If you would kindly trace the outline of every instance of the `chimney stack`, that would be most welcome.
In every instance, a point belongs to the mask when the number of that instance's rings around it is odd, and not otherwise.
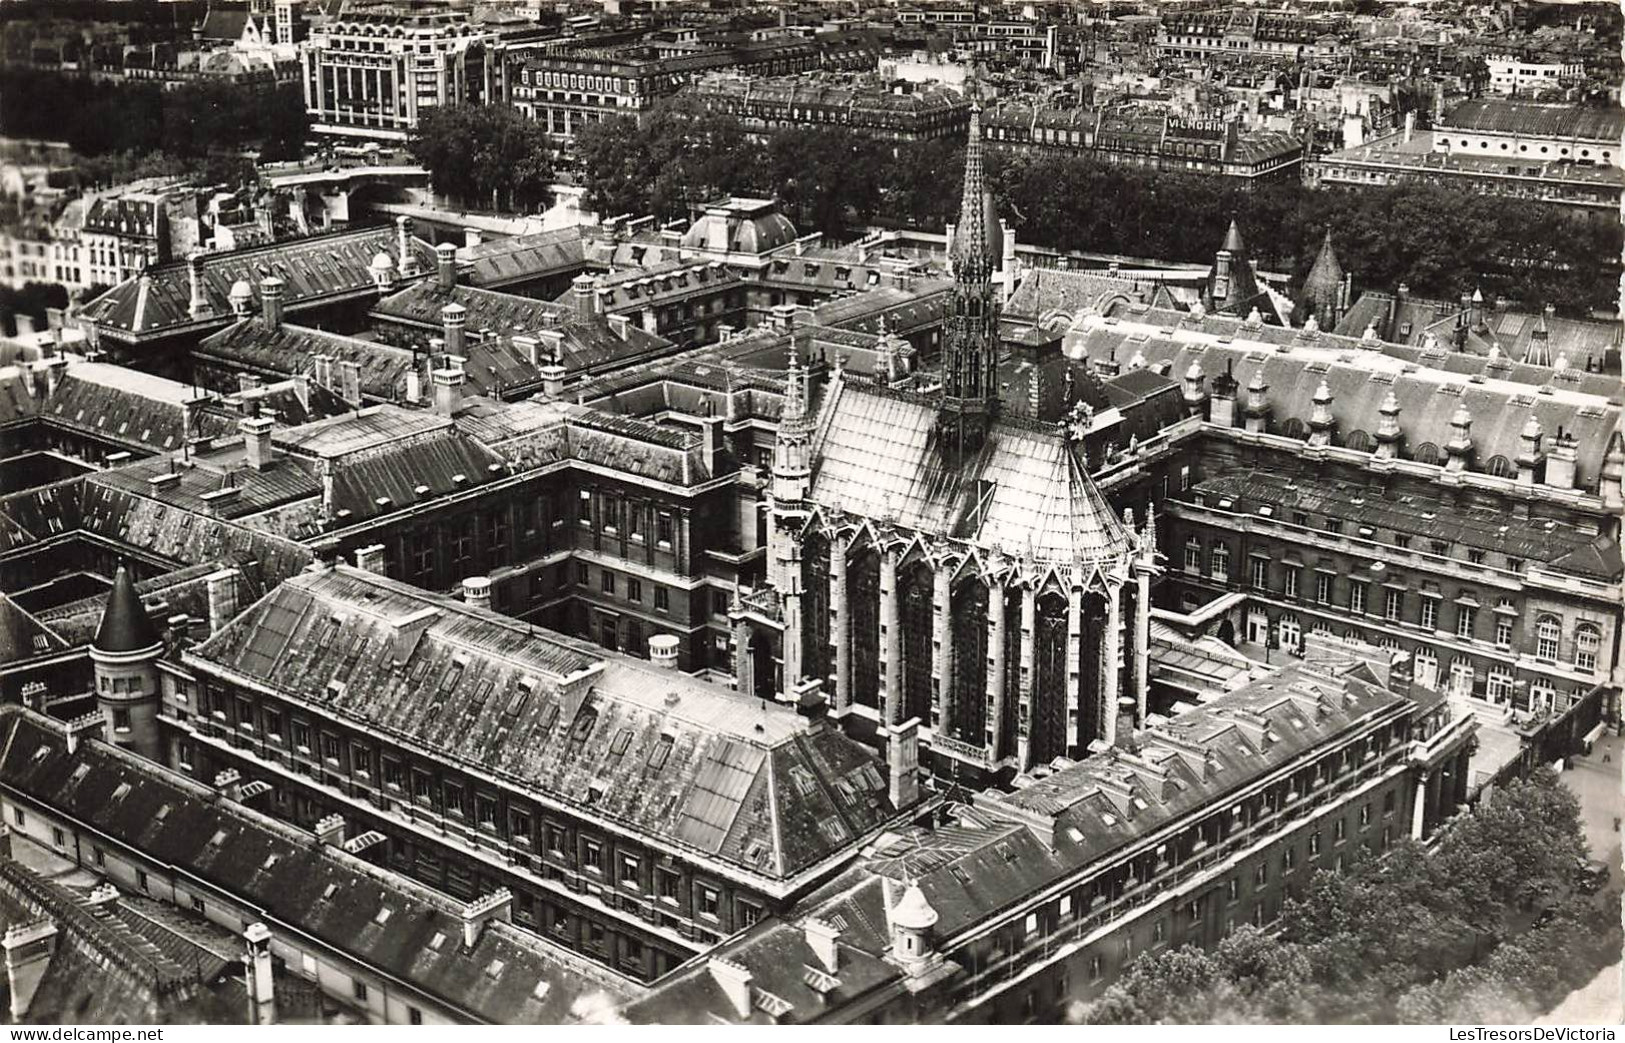
[[[206,576],[208,610],[210,615],[210,633],[217,633],[237,615],[238,607],[237,582],[241,573],[235,568],[225,568]]]
[[[462,911],[463,945],[466,949],[473,949],[478,943],[487,923],[493,920],[512,923],[512,894],[508,888],[503,887],[488,895],[469,902]]]
[[[263,923],[255,923],[248,926],[243,935],[247,947],[243,957],[249,1004],[250,1022],[257,1025],[267,1025],[276,1023],[276,1009],[274,995],[273,962],[270,947],[271,934]]]
[[[561,401],[564,397],[564,388],[567,372],[564,366],[555,363],[551,363],[540,368],[540,374],[542,378],[542,396],[547,401]]]
[[[273,420],[269,416],[259,415],[256,410],[255,414],[242,417],[239,421],[239,430],[244,439],[245,461],[248,467],[255,471],[264,471],[272,465],[273,459],[272,434],[274,426]]]
[[[753,1009],[752,998],[752,985],[753,977],[750,971],[742,965],[720,958],[711,958],[707,964],[707,969],[730,1003],[737,1018],[742,1021],[750,1017]]]
[[[202,318],[208,310],[203,278],[203,259],[205,255],[200,251],[193,251],[187,256],[190,295],[189,306],[189,313],[192,319]]]
[[[280,277],[268,276],[261,281],[261,293],[262,317],[266,325],[271,328],[279,328],[283,318],[283,304],[282,295],[284,284]]]
[[[806,943],[829,974],[837,974],[839,970],[838,940],[841,932],[828,922],[817,918],[810,918],[803,924]]]
[[[472,576],[465,578],[462,582],[462,591],[465,602],[473,607],[484,609],[490,609],[492,600],[491,589],[491,580],[485,576]]]
[[[592,321],[600,312],[599,290],[601,286],[601,280],[595,275],[583,273],[573,278],[572,289],[574,308],[577,318],[584,322]]]
[[[449,243],[440,243],[435,247],[437,267],[436,276],[438,287],[443,291],[450,291],[456,284],[456,272],[457,266],[455,246]]]
[[[411,247],[411,235],[413,222],[410,216],[403,215],[396,218],[397,232],[397,270],[402,277],[415,275],[417,271],[416,260]]]
[[[337,847],[343,844],[345,837],[345,820],[341,815],[334,813],[321,818],[315,825],[314,833],[319,842],[324,846]]]
[[[338,396],[353,408],[359,409],[362,403],[360,387],[360,365],[358,361],[341,359],[336,361],[338,376]]]
[[[366,547],[359,548],[355,551],[356,565],[358,569],[380,575],[385,575],[385,546],[381,544],[374,544]]]
[[[466,357],[466,308],[455,301],[444,306],[440,312],[443,328],[444,349],[448,354],[462,358]]]
[[[656,634],[647,639],[651,662],[659,668],[676,671],[679,667],[679,640],[675,635],[665,634]]]
[[[21,1022],[27,1017],[35,995],[39,988],[55,951],[58,931],[54,922],[48,918],[7,928],[2,942],[5,953],[5,960],[10,996],[10,1011],[14,1022]]]
[[[447,357],[445,366],[431,371],[434,395],[434,413],[445,416],[453,416],[461,407],[462,388],[466,379],[461,361]]]
[[[894,809],[902,809],[913,805],[919,801],[919,774],[918,735],[920,722],[918,718],[911,718],[903,724],[888,726],[889,741],[888,746],[889,787],[888,795]]]
[[[724,416],[703,416],[700,421],[702,429],[702,456],[707,472],[714,478],[716,474],[717,462],[724,448]]]

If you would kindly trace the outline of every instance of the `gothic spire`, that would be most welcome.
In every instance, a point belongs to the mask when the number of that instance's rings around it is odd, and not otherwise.
[[[973,84],[968,90],[972,95],[959,221],[956,227],[951,260],[955,279],[961,282],[983,282],[989,278],[993,267],[988,236],[989,221],[984,184],[979,102],[975,98]]]

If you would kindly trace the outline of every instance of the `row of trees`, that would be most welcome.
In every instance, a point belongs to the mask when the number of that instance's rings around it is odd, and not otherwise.
[[[1547,769],[1448,824],[1432,850],[1406,840],[1381,859],[1364,854],[1342,874],[1318,871],[1302,895],[1288,903],[1277,932],[1241,928],[1212,951],[1187,947],[1142,957],[1099,1000],[1071,1012],[1075,1020],[1093,1024],[1196,1023],[1528,1023],[1619,956],[1621,937],[1617,916],[1606,916],[1576,890],[1579,861],[1585,852],[1575,797]]]
[[[433,109],[423,118],[407,147],[416,160],[429,171],[436,191],[470,208],[527,211],[544,209],[552,204],[553,151],[542,127],[507,106],[462,104]]]
[[[166,90],[158,83],[101,81],[70,75],[12,69],[0,70],[0,132],[9,136],[64,141],[82,156],[159,153],[183,161],[197,161],[218,153],[254,148],[265,161],[299,157],[309,126],[300,84],[241,84],[222,81],[201,81]]]
[[[1239,220],[1259,264],[1304,276],[1329,226],[1343,264],[1361,287],[1391,288],[1404,281],[1418,294],[1450,298],[1472,288],[1529,302],[1551,302],[1574,312],[1611,304],[1617,294],[1619,219],[1587,221],[1545,204],[1508,201],[1432,185],[1316,192],[1293,180],[1246,188],[1234,179],[1147,171],[1075,157],[996,153],[987,155],[987,182],[1022,241],[1062,250],[1084,250],[1187,262],[1210,262],[1232,216]],[[954,218],[963,159],[960,141],[891,143],[835,130],[785,128],[753,142],[735,117],[704,112],[682,97],[662,103],[639,125],[629,116],[586,126],[576,135],[575,152],[590,208],[604,214],[652,213],[665,220],[687,217],[690,207],[728,193],[777,197],[800,229],[844,240],[873,225],[939,229]]]

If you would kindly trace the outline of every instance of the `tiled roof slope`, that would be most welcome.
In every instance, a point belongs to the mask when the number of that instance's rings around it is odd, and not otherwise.
[[[1086,306],[1101,310],[1104,303],[1115,296],[1121,296],[1126,300],[1136,300],[1149,293],[1151,288],[1131,279],[1093,272],[1034,268],[1027,274],[1002,310],[1004,317],[1035,321],[1057,309],[1070,317]]]
[[[1233,512],[1253,514],[1259,506],[1268,505],[1282,518],[1294,510],[1348,520],[1378,530],[1438,538],[1442,535],[1439,518],[1449,518],[1448,538],[1466,546],[1551,564],[1603,581],[1620,577],[1620,552],[1617,542],[1550,519],[1516,519],[1500,508],[1458,507],[1449,500],[1434,500],[1412,493],[1393,500],[1371,495],[1368,488],[1332,480],[1249,471],[1216,475],[1193,486],[1188,495],[1199,496],[1210,505],[1229,498]]]
[[[951,467],[936,442],[936,404],[921,394],[883,389],[846,373],[833,379],[815,429],[812,499],[826,507],[889,521],[923,533],[947,536],[1012,555],[1057,564],[1100,565],[1111,562],[1126,546],[1127,536],[1058,427],[996,420],[980,453],[962,467]]]
[[[476,608],[341,565],[290,579],[186,657],[198,668],[269,688],[319,707],[319,712],[388,732],[421,754],[491,774],[528,795],[617,823],[655,845],[682,848],[716,867],[771,888],[837,855],[855,851],[856,841],[892,817],[882,771],[869,753],[835,729],[814,725],[796,714]],[[424,609],[435,613],[420,635],[403,643],[397,623]]]
[[[0,786],[62,811],[164,864],[207,882],[264,911],[269,920],[291,926],[430,995],[474,1021],[499,1024],[567,1022],[581,1001],[625,998],[635,986],[507,923],[488,922],[472,949],[461,945],[461,906],[441,894],[382,871],[296,829],[230,801],[179,774],[100,742],[87,742],[69,754],[60,726],[20,707],[0,707]],[[430,945],[435,934],[459,943]]]
[[[949,823],[914,826],[882,836],[864,858],[799,902],[786,919],[802,924],[813,918],[839,927],[837,998],[894,980],[889,954],[892,916],[911,883],[938,914],[933,934],[940,942],[1009,914],[1010,906],[1066,879],[1086,879],[1111,867],[1149,836],[1195,816],[1302,756],[1384,716],[1401,717],[1414,704],[1350,671],[1338,676],[1294,663],[1134,737],[1137,753],[1117,748],[1094,755],[1008,794],[982,793]],[[789,1003],[788,1009],[765,998],[741,1020],[700,961],[679,970],[622,1011],[632,1021],[815,1022],[827,1008],[816,991],[797,983],[821,964],[806,947],[804,929],[770,919],[713,953],[749,971],[754,999],[764,992]],[[779,1009],[776,1019],[762,1008]]]
[[[406,349],[284,322],[273,328],[256,316],[233,324],[205,339],[194,352],[194,359],[205,364],[216,360],[242,372],[281,376],[311,373],[313,355],[326,354],[336,361],[355,362],[359,367],[359,390],[365,399],[399,402],[405,398],[407,375],[413,368],[414,354]]]
[[[1209,380],[1231,367],[1241,402],[1256,371],[1262,366],[1273,431],[1291,418],[1307,423],[1314,409],[1313,396],[1323,380],[1328,387],[1339,439],[1357,430],[1373,435],[1380,421],[1379,405],[1391,390],[1401,407],[1398,419],[1407,452],[1427,442],[1441,449],[1452,439],[1450,420],[1457,406],[1464,404],[1473,418],[1471,431],[1476,468],[1496,455],[1514,461],[1519,453],[1519,436],[1530,414],[1534,414],[1549,438],[1561,427],[1578,440],[1577,472],[1580,485],[1594,485],[1621,410],[1618,401],[1587,392],[1576,382],[1554,377],[1538,387],[1516,381],[1509,375],[1477,379],[1442,367],[1452,356],[1437,352],[1438,366],[1425,353],[1415,362],[1398,353],[1351,338],[1247,324],[1235,319],[1208,317],[1200,320],[1152,309],[1115,309],[1105,317],[1086,318],[1067,335],[1068,354],[1126,365],[1138,353],[1148,365],[1166,364],[1171,377],[1181,380],[1195,361]]]
[[[182,405],[192,394],[186,385],[126,368],[98,362],[70,361],[59,364],[63,370],[57,387],[50,391],[43,374],[32,374],[13,368],[0,371],[0,426],[32,420],[154,453],[179,448],[187,437],[186,424],[189,414],[193,421],[192,435],[205,437],[225,433],[230,425],[224,418],[198,410],[190,412]]]
[[[195,326],[216,326],[234,319],[228,293],[239,279],[250,284],[257,312],[261,279],[273,275],[283,280],[282,301],[287,314],[295,314],[303,307],[334,298],[372,291],[376,287],[368,265],[379,252],[396,252],[395,230],[386,226],[326,234],[208,255],[201,261],[206,305],[204,315],[194,320],[189,311],[191,297],[189,264],[185,261],[159,265],[108,290],[83,308],[81,314],[111,335],[161,335]],[[419,271],[433,271],[434,255],[423,243],[413,242]]]
[[[1538,385],[1551,377],[1553,362],[1565,357],[1572,374],[1584,388],[1606,395],[1619,392],[1618,375],[1582,372],[1588,360],[1601,364],[1609,354],[1620,351],[1622,324],[1535,314],[1525,310],[1499,309],[1489,302],[1481,306],[1481,323],[1467,328],[1463,350],[1452,350],[1458,320],[1464,310],[1459,302],[1406,296],[1402,301],[1389,294],[1370,292],[1362,294],[1339,321],[1336,333],[1359,338],[1369,326],[1385,341],[1414,359],[1429,340],[1450,353],[1447,364],[1461,373],[1490,372],[1488,356],[1494,351],[1511,366],[1509,378]],[[1528,361],[1538,335],[1545,337],[1548,362]]]

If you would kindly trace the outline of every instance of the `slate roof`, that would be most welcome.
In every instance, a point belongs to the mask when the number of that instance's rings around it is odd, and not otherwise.
[[[8,595],[0,592],[0,664],[15,664],[36,656],[63,650],[68,644],[54,629],[20,606]]]
[[[532,798],[604,818],[656,846],[676,846],[711,867],[773,890],[831,858],[854,853],[857,840],[893,817],[883,770],[870,752],[833,728],[813,724],[794,713],[480,609],[360,570],[342,566],[292,577],[185,658],[198,669],[262,685],[318,708],[317,712],[382,730],[422,755],[489,774]],[[397,622],[426,609],[434,614],[420,636],[401,642]]]
[[[1463,351],[1452,350],[1454,330],[1463,311],[1459,302],[1410,297],[1402,301],[1387,293],[1367,292],[1360,295],[1339,322],[1335,332],[1348,337],[1361,337],[1367,327],[1374,327],[1382,341],[1416,348],[1431,340],[1451,354],[1444,364],[1464,373],[1489,373],[1487,358],[1493,348],[1510,365],[1506,377],[1537,385],[1551,378],[1553,363],[1566,356],[1572,376],[1583,389],[1609,397],[1620,391],[1618,375],[1582,372],[1589,359],[1601,363],[1620,352],[1622,324],[1539,314],[1516,308],[1498,309],[1488,302],[1481,308],[1481,325],[1469,327]],[[1543,325],[1551,361],[1540,365],[1530,354],[1531,343]],[[1414,351],[1406,354],[1414,360],[1420,356]]]
[[[1251,471],[1216,475],[1193,485],[1186,495],[1214,505],[1227,498],[1236,512],[1250,515],[1261,505],[1269,504],[1281,518],[1296,510],[1319,516],[1343,519],[1385,533],[1409,534],[1426,538],[1446,538],[1470,547],[1554,565],[1564,560],[1590,578],[1612,580],[1620,578],[1620,552],[1617,542],[1568,525],[1534,519],[1518,520],[1500,509],[1456,506],[1450,499],[1435,499],[1412,493],[1388,501],[1355,484],[1326,479],[1296,478]],[[1449,518],[1449,533],[1442,532],[1437,518]]]
[[[57,389],[49,391],[43,374],[34,375],[13,367],[0,371],[0,426],[37,422],[129,447],[133,450],[156,453],[179,448],[185,442],[187,411],[182,404],[193,396],[190,388],[177,382],[111,364],[73,360],[64,363]],[[192,412],[192,435],[205,437],[227,432],[232,426],[222,418],[199,410]]]
[[[494,289],[503,285],[602,267],[589,253],[585,226],[578,225],[527,235],[489,240],[460,252],[471,285]]]
[[[304,308],[343,297],[376,292],[369,264],[379,252],[396,253],[395,230],[385,226],[324,234],[206,255],[201,264],[207,309],[199,320],[190,316],[190,274],[186,260],[159,265],[122,282],[83,307],[80,315],[94,322],[101,333],[121,339],[162,336],[191,329],[208,330],[236,320],[228,297],[233,284],[240,280],[249,283],[258,313],[261,279],[273,275],[283,280],[282,300],[285,314],[292,317]],[[435,258],[425,244],[413,241],[419,271],[433,271]]]
[[[619,1001],[634,990],[628,982],[507,923],[488,922],[472,949],[461,945],[461,906],[443,895],[377,869],[332,846],[316,843],[310,834],[243,807],[177,773],[101,742],[86,742],[69,755],[59,724],[18,706],[0,707],[0,785],[69,815],[169,866],[212,884],[263,911],[274,933],[284,924],[424,992],[473,1021],[504,1024],[570,1022],[579,1002]]]
[[[1033,322],[1057,309],[1070,317],[1086,307],[1102,310],[1105,303],[1115,296],[1121,296],[1128,300],[1141,300],[1149,293],[1150,287],[1136,280],[1101,273],[1038,268],[1032,268],[1023,279],[1002,310],[1002,317]]]
[[[382,343],[350,337],[284,322],[272,328],[257,316],[234,323],[204,339],[193,352],[194,363],[218,362],[235,371],[272,376],[308,375],[313,372],[312,356],[325,353],[336,361],[353,362],[359,366],[359,388],[364,399],[374,401],[404,401],[408,374],[413,369],[414,357],[410,350]]]
[[[1618,144],[1625,132],[1625,113],[1612,106],[1592,107],[1566,103],[1551,103],[1509,98],[1479,98],[1463,101],[1443,116],[1439,124],[1441,128],[1492,132],[1524,136],[1550,137]]]
[[[1022,558],[1064,565],[1109,566],[1127,547],[1127,535],[1058,426],[996,420],[979,455],[959,468],[949,466],[936,441],[937,402],[922,394],[881,388],[845,373],[832,379],[817,421],[812,449],[814,465],[811,499],[827,508],[894,523],[922,533],[946,536]]]
[[[813,309],[814,323],[879,335],[884,329],[903,337],[924,329],[940,326],[948,306],[953,281],[945,279],[915,280],[911,288],[884,286],[859,294],[824,302]]]
[[[790,243],[798,236],[795,227],[772,200],[732,197],[707,206],[701,217],[693,222],[684,233],[681,242],[685,248],[722,252],[760,254]],[[756,88],[757,80],[744,88],[748,92]]]
[[[1607,445],[1622,412],[1618,401],[1584,391],[1587,383],[1546,370],[1547,380],[1539,385],[1518,382],[1516,370],[1491,378],[1446,369],[1456,355],[1416,353],[1401,347],[1365,346],[1358,339],[1245,323],[1234,318],[1211,316],[1198,320],[1178,312],[1115,305],[1106,317],[1085,318],[1067,336],[1068,353],[1097,363],[1110,358],[1123,367],[1138,353],[1151,366],[1166,365],[1168,374],[1179,380],[1195,362],[1209,380],[1230,366],[1239,385],[1238,408],[1257,369],[1263,367],[1273,433],[1294,419],[1305,425],[1313,410],[1312,397],[1323,380],[1332,394],[1331,411],[1337,422],[1335,440],[1340,446],[1355,432],[1374,433],[1380,420],[1378,408],[1390,390],[1399,402],[1406,457],[1425,444],[1440,450],[1452,437],[1449,421],[1457,405],[1465,405],[1473,418],[1474,469],[1481,469],[1494,456],[1515,460],[1519,452],[1519,436],[1531,412],[1536,416],[1549,440],[1560,427],[1577,438],[1577,482],[1584,487],[1595,487]]]
[[[882,987],[895,973],[886,958],[891,944],[891,921],[912,884],[938,916],[933,932],[939,949],[953,949],[955,937],[1010,917],[1012,905],[1064,880],[1096,877],[1147,846],[1146,838],[1197,816],[1309,751],[1369,725],[1373,719],[1415,712],[1412,701],[1369,682],[1360,671],[1333,674],[1294,662],[1161,725],[1135,734],[1135,753],[1116,747],[1040,778],[1027,776],[1013,793],[980,792],[946,822],[910,826],[883,834],[870,846],[864,858],[798,902],[785,919],[801,925],[813,917],[839,929],[840,966],[852,968],[852,979],[837,969],[841,999],[873,982]],[[791,978],[819,965],[804,944],[804,931],[769,919],[716,952],[750,973],[752,990],[788,1000],[791,1010],[764,1000],[741,1020],[699,960],[668,977],[623,1011],[630,1021],[814,1021],[827,1009],[815,990],[799,988]],[[775,1020],[763,1016],[762,1006],[782,1011]]]
[[[159,644],[158,633],[137,593],[129,569],[121,563],[115,573],[107,604],[92,646],[102,652],[132,652],[151,649]]]

